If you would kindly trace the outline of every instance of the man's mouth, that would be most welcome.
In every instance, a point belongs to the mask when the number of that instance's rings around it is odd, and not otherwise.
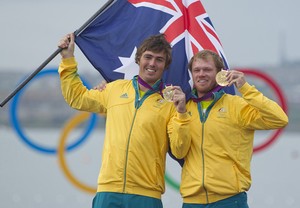
[[[203,84],[201,83],[206,83],[208,81],[206,80],[201,79],[197,81],[198,83]]]
[[[146,70],[149,72],[156,72],[156,70],[155,69],[151,69],[147,68]]]

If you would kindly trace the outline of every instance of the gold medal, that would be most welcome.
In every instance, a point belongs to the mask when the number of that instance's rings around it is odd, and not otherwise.
[[[225,79],[227,79],[226,74],[227,76],[228,71],[224,70],[219,71],[216,75],[216,83],[217,81],[218,85],[222,86],[226,86],[230,83]]]
[[[166,100],[170,102],[172,102],[173,94],[174,96],[174,91],[172,90],[172,86],[166,86],[164,90],[162,91],[163,95],[163,98]]]

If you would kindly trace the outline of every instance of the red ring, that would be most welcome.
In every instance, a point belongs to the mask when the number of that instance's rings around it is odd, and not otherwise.
[[[249,75],[260,78],[266,82],[275,92],[279,100],[279,104],[286,113],[288,112],[288,107],[283,93],[278,84],[269,76],[262,72],[252,68],[236,68],[234,69],[243,72],[244,74]],[[274,129],[274,133],[267,139],[267,141],[255,147],[254,148],[253,152],[255,153],[261,151],[266,148],[278,139],[279,135],[283,132],[283,128],[275,130]]]

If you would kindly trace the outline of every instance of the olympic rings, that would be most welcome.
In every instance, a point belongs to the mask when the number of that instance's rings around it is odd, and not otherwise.
[[[23,94],[26,87],[26,85],[22,90],[17,93],[13,99],[12,102],[10,110],[10,120],[14,129],[15,129],[17,133],[23,142],[30,147],[37,151],[44,153],[50,154],[54,154],[58,151],[54,148],[50,148],[40,145],[37,144],[31,141],[31,139],[27,136],[26,135],[22,129],[20,124],[18,121],[17,117],[18,111],[17,109],[19,101],[20,96]],[[68,146],[67,149],[68,151],[73,149],[83,142],[88,136],[92,131],[95,125],[96,121],[96,115],[92,114],[89,122],[85,132],[79,139]],[[37,79],[46,76],[50,75],[54,75],[58,77],[58,74],[57,69],[47,69],[49,70],[42,71],[36,75],[32,80]],[[85,81],[84,83],[87,87],[88,86]]]
[[[88,120],[90,113],[82,113],[72,118],[65,126],[62,130],[58,148],[48,148],[34,143],[26,136],[17,120],[17,111],[20,95],[24,92],[25,86],[24,89],[17,93],[14,98],[10,110],[10,116],[12,125],[15,129],[17,133],[25,144],[37,151],[44,153],[53,154],[58,153],[59,163],[62,169],[64,174],[70,182],[78,188],[86,192],[90,193],[95,194],[97,188],[88,186],[84,184],[75,178],[68,168],[64,155],[66,151],[69,151],[80,145],[84,141],[85,141],[94,128],[96,123],[97,115],[95,114],[91,114],[88,125],[83,135],[76,141],[65,148],[66,144],[67,137],[71,130],[73,128],[77,126],[82,122]],[[287,105],[282,92],[279,87],[271,78],[264,74],[255,70],[246,68],[244,69],[235,69],[245,73],[246,74],[257,77],[261,79],[271,86],[279,100],[281,106],[286,113],[287,111]],[[284,129],[277,129],[266,142],[254,148],[254,152],[258,152],[264,149],[274,142],[282,132]],[[166,183],[170,185],[174,189],[179,191],[179,182],[175,181],[166,171],[165,177]],[[36,79],[44,76],[51,75],[57,75],[57,69],[49,69],[39,73],[35,77]]]
[[[76,187],[88,193],[95,194],[97,190],[97,189],[84,184],[78,180],[76,178],[71,172],[68,167],[66,162],[65,155],[65,146],[68,134],[71,132],[72,128],[76,127],[77,126],[82,122],[86,120],[87,120],[89,113],[83,112],[71,119],[64,127],[59,141],[58,152],[58,158],[60,166],[63,171],[64,174],[71,184],[72,184]],[[173,189],[178,190],[179,190],[179,183],[174,180],[169,176],[167,172],[166,171],[165,177],[166,183],[170,185]]]
[[[87,120],[89,113],[83,112],[82,113],[76,116],[71,120],[69,122],[63,129],[62,132],[63,132],[60,138],[58,149],[58,155],[59,163],[63,171],[63,172],[69,181],[74,185],[80,189],[89,193],[95,194],[97,190],[95,189],[97,188],[90,187],[82,183],[75,178],[68,168],[66,162],[64,154],[65,152],[65,146],[67,138],[67,137],[70,132],[74,127],[79,125],[81,121]]]
[[[280,104],[280,105],[282,108],[286,113],[288,112],[288,108],[286,103],[286,99],[284,97],[283,93],[278,86],[275,81],[265,74],[254,69],[240,68],[242,69],[236,69],[246,74],[247,75],[256,76],[254,77],[260,78],[268,84],[274,91],[279,100]],[[264,149],[273,143],[279,136],[283,131],[283,128],[272,131],[274,132],[267,140],[267,141],[255,147],[254,148],[253,152],[258,152]]]

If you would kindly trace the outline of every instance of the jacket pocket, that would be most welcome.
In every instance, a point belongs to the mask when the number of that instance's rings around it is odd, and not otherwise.
[[[155,161],[156,165],[155,163],[156,169],[156,185],[157,185],[159,190],[164,191],[165,188],[164,183],[164,168],[157,160]]]
[[[233,165],[233,169],[235,174],[236,186],[237,191],[240,192],[241,188],[240,184],[239,173],[238,169],[234,163]]]

